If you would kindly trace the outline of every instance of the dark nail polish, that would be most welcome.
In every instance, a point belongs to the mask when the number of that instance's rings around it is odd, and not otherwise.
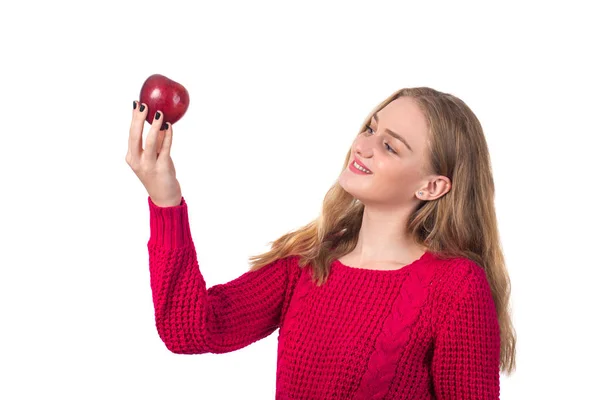
[[[168,127],[168,125],[165,121],[162,125],[160,130],[166,130]]]
[[[160,117],[160,113],[158,110],[155,114],[155,120],[158,120]]]
[[[137,103],[136,105],[136,101],[133,101],[133,109],[136,109]]]
[[[145,106],[146,105],[142,104],[141,103],[139,111],[142,112],[144,111],[145,107]]]

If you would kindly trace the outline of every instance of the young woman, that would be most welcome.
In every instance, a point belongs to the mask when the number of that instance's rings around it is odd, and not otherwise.
[[[347,154],[340,176],[325,196],[321,214],[311,223],[274,241],[269,252],[251,258],[251,269],[231,282],[207,288],[199,268],[185,204],[170,156],[173,129],[169,123],[162,132],[162,115],[158,111],[142,150],[142,132],[147,108],[135,101],[126,160],[147,189],[151,228],[149,243],[151,285],[158,333],[170,351],[182,354],[223,353],[237,350],[267,336],[279,328],[276,397],[283,399],[499,399],[499,374],[514,372],[516,338],[509,310],[510,282],[501,248],[494,207],[494,183],[486,141],[479,120],[464,102],[452,95],[424,87],[398,90],[376,107],[367,117]]]

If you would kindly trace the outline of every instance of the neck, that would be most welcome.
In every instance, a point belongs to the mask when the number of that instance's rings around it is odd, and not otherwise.
[[[384,212],[380,212],[365,208],[358,240],[357,244],[352,252],[359,262],[364,263],[376,261],[382,261],[398,263],[407,263],[419,257],[425,252],[426,248],[417,244],[407,233],[405,228],[409,215],[409,211],[391,213],[388,211]]]

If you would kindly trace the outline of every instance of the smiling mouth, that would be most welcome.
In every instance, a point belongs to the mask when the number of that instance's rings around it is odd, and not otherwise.
[[[371,174],[373,173],[369,170],[363,167],[354,161],[350,164],[350,167],[353,171],[358,172],[364,174]]]

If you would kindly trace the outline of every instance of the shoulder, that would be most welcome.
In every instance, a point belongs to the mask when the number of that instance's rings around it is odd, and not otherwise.
[[[489,306],[493,306],[493,298],[491,288],[484,269],[474,261],[470,259],[461,257],[446,259],[438,259],[435,264],[436,265],[432,285],[432,298],[435,311],[439,322],[460,308],[477,306],[477,304]]]
[[[288,274],[289,278],[293,281],[297,281],[299,277],[303,269],[304,269],[301,262],[301,257],[297,255],[288,255],[278,259],[277,263],[281,264]]]
[[[271,277],[285,275],[288,279],[293,280],[297,279],[298,276],[301,269],[299,265],[299,257],[297,256],[288,255],[277,258],[261,266],[254,266],[246,273],[254,275],[267,276]]]
[[[462,292],[468,285],[485,285],[489,283],[484,269],[474,261],[465,257],[455,257],[446,259],[435,258],[434,266],[435,264],[434,279],[438,290],[449,289],[455,292]]]

